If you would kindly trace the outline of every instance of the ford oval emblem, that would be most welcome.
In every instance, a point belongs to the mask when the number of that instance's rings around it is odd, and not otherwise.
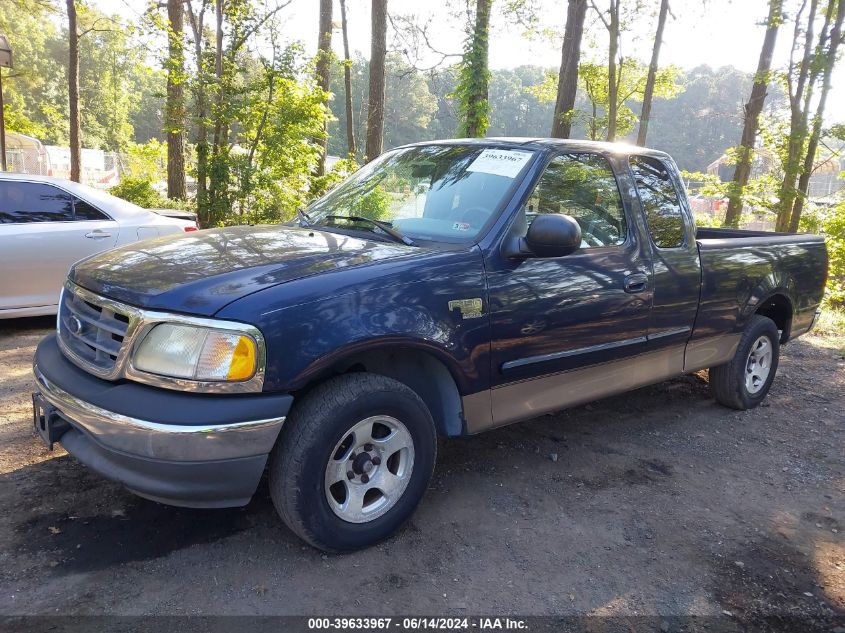
[[[76,335],[80,334],[83,326],[81,320],[74,315],[71,315],[68,319],[67,324],[70,332]]]

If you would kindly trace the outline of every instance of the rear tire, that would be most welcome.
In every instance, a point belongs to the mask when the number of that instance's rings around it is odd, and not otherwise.
[[[316,387],[298,402],[285,424],[270,461],[269,484],[272,500],[280,516],[292,531],[313,546],[326,551],[343,552],[365,548],[390,536],[410,517],[423,497],[433,471],[436,455],[436,431],[430,412],[418,395],[404,384],[387,377],[361,372],[335,377]]]
[[[709,372],[709,382],[711,392],[716,401],[725,406],[739,410],[746,410],[758,406],[767,395],[776,373],[779,359],[779,332],[774,322],[765,316],[754,315],[750,320],[740,340],[733,359],[724,365],[711,368]]]

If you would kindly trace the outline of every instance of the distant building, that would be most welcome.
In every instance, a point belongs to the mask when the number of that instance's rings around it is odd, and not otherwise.
[[[6,132],[6,149],[7,169],[13,172],[40,175],[52,175],[50,159],[46,148],[38,139],[14,132]]]
[[[45,145],[38,139],[15,132],[6,132],[6,147],[7,169],[12,172],[39,175],[53,176],[70,179],[70,149],[65,147]],[[111,187],[119,183],[121,170],[120,159],[117,153],[94,149],[83,148],[81,155],[81,179],[83,183],[102,189]]]
[[[107,188],[117,185],[120,180],[119,160],[116,153],[95,149],[83,148],[81,154],[81,181],[89,185],[99,188]],[[51,146],[45,146],[50,159],[53,176],[70,179],[70,151],[69,147]]]

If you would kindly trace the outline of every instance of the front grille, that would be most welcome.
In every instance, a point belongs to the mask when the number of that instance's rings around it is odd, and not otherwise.
[[[80,292],[69,284],[64,290],[59,310],[58,327],[58,335],[67,351],[71,352],[71,358],[96,375],[107,376],[113,372],[129,328],[130,315],[119,310],[112,301],[102,300],[87,292]]]

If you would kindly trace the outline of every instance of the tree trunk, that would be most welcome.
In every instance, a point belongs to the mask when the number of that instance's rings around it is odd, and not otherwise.
[[[208,180],[208,157],[209,153],[208,142],[207,110],[208,106],[207,93],[206,70],[204,63],[203,50],[205,0],[196,15],[189,6],[189,15],[194,41],[194,49],[196,61],[197,75],[194,85],[196,112],[197,189],[196,196],[198,222],[201,228],[206,228],[210,226],[210,219],[207,188]]]
[[[616,134],[618,111],[618,90],[617,59],[620,33],[619,12],[619,0],[610,0],[610,6],[608,68],[608,122],[606,140],[611,142],[615,140]]]
[[[212,110],[213,132],[209,173],[207,224],[212,227],[217,221],[220,210],[219,201],[227,181],[226,167],[220,159],[226,139],[227,131],[224,120],[224,110],[225,90],[223,72],[223,36],[224,0],[215,0],[215,9],[216,26],[215,35],[215,78],[217,87],[214,106]]]
[[[787,72],[787,88],[790,105],[790,130],[788,139],[786,157],[783,164],[784,173],[778,192],[779,205],[776,226],[776,231],[787,231],[796,194],[796,181],[800,174],[801,156],[807,138],[808,118],[808,107],[802,107],[803,104],[809,105],[817,72],[811,72],[811,63],[813,52],[813,28],[819,0],[811,0],[810,10],[807,21],[807,26],[804,38],[803,54],[798,72],[797,81],[793,82],[792,72],[793,68],[791,64]],[[799,13],[795,19],[795,23],[792,47],[797,48],[800,35],[801,18]]]
[[[348,151],[348,155],[353,158],[356,154],[356,147],[352,97],[352,85],[351,72],[352,60],[350,54],[348,39],[348,28],[346,6],[346,0],[340,0],[341,18],[342,33],[344,52],[344,74],[346,129]]]
[[[319,21],[318,46],[316,61],[316,79],[318,87],[327,94],[330,88],[330,72],[333,0],[320,0]],[[325,164],[328,145],[328,131],[327,124],[330,111],[326,102],[326,112],[323,123],[324,136],[320,141],[321,147],[320,154],[315,172],[317,176],[322,176],[325,172]]]
[[[184,19],[182,0],[168,0],[167,7],[169,25],[168,32],[167,93],[165,112],[165,120],[167,139],[167,196],[173,199],[186,199],[186,185],[184,147],[185,110],[183,81],[184,75],[183,29]]]
[[[469,137],[483,137],[488,126],[489,103],[488,98],[489,70],[488,66],[489,50],[489,26],[492,0],[477,0],[474,28],[463,58],[462,76],[456,91],[460,93],[462,121],[460,126],[459,135]]]
[[[587,7],[587,0],[569,0],[568,4],[567,17],[562,48],[562,53],[557,95],[551,132],[551,137],[562,138],[569,138],[571,131],[571,113],[574,108],[576,96],[581,43]]]
[[[77,13],[74,0],[67,0],[68,30],[69,46],[68,81],[69,113],[69,126],[71,181],[81,182],[81,123],[79,105],[79,35],[77,21]]]
[[[222,80],[223,78],[223,34],[224,0],[216,0],[215,5],[216,28],[215,33],[215,77],[217,81],[216,110],[214,114],[214,129],[212,155],[216,156],[223,141],[222,137],[223,129],[223,117],[222,113],[225,91]]]
[[[782,10],[782,0],[769,0],[769,12],[767,20],[767,27],[749,100],[744,109],[744,125],[740,143],[734,176],[728,190],[729,202],[723,226],[730,227],[738,227],[742,209],[742,196],[750,176],[753,154],[758,128],[759,118],[765,102],[773,52],[775,47]]]
[[[367,116],[367,132],[365,154],[365,161],[369,162],[381,154],[383,149],[385,78],[386,39],[387,23],[387,0],[372,0],[372,11],[371,15],[372,27],[371,50],[369,73],[369,92]]]
[[[837,61],[838,47],[843,40],[842,30],[845,19],[845,0],[838,0],[836,8],[836,19],[830,34],[830,41],[824,62],[823,80],[822,89],[814,118],[811,132],[804,160],[803,168],[798,185],[798,194],[795,198],[788,228],[792,232],[798,232],[800,219],[809,190],[809,182],[813,172],[815,157],[821,135],[823,118],[826,102],[831,86],[831,79],[833,70]],[[833,11],[833,5],[829,10]]]
[[[658,19],[656,34],[644,92],[637,142],[638,146],[645,146],[647,135],[649,122],[660,52],[665,25],[669,8],[669,4],[668,0],[661,0]]]

